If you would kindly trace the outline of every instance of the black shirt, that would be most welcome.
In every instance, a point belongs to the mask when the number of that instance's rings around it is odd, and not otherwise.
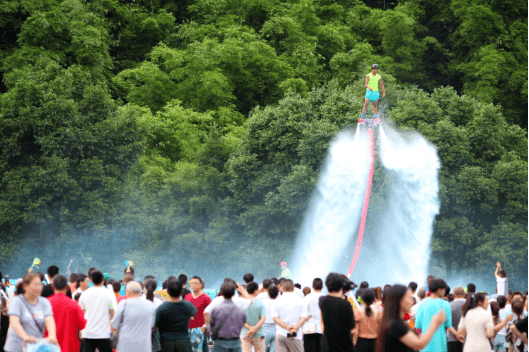
[[[525,317],[525,318],[521,320],[516,323],[515,324],[516,328],[521,332],[524,333],[524,331],[527,335],[528,331],[528,317]]]
[[[322,343],[323,351],[342,352],[353,352],[354,350],[350,331],[355,327],[355,323],[353,310],[351,304],[345,299],[329,296],[321,296],[319,302],[324,328],[324,332],[322,338]]]
[[[401,337],[407,334],[410,329],[408,325],[404,322],[399,319],[392,322],[389,330],[385,339],[385,345],[384,352],[412,352],[413,350],[402,343],[400,340]]]

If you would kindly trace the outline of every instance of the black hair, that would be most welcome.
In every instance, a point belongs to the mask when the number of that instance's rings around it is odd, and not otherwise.
[[[243,279],[245,282],[247,284],[254,281],[254,275],[250,273],[248,273],[243,276]]]
[[[490,306],[491,312],[493,317],[494,325],[497,325],[499,322],[499,312],[500,308],[498,302],[496,301],[492,301],[490,302]]]
[[[103,273],[99,270],[98,271],[97,269],[92,272],[92,281],[94,285],[99,285],[104,282],[104,277]]]
[[[523,314],[524,306],[523,302],[519,301],[520,300],[516,300],[512,302],[512,312],[518,316],[520,316]]]
[[[412,292],[415,292],[417,289],[418,285],[417,283],[412,281],[412,283],[411,281],[408,285],[408,288],[411,289]]]
[[[299,289],[301,289],[301,284],[297,283],[295,283],[294,286],[295,287]]]
[[[111,277],[108,281],[107,279],[106,286],[109,285],[113,285],[114,282],[117,282],[117,280],[112,278]]]
[[[366,281],[362,281],[359,287],[359,289],[361,289],[368,288],[369,286],[368,282]]]
[[[178,276],[178,280],[182,285],[182,286],[187,283],[188,279],[187,275],[183,274],[181,274]]]
[[[315,278],[312,285],[315,290],[322,290],[323,288],[323,280],[320,278]]]
[[[447,286],[446,282],[444,280],[440,279],[432,279],[430,282],[429,288],[430,292],[435,293],[440,289],[445,289],[446,291]]]
[[[278,285],[279,281],[277,278],[272,278],[270,279],[271,283],[271,284],[276,285]]]
[[[133,267],[131,266],[124,269],[124,274],[130,274],[135,275],[135,271]]]
[[[476,292],[476,285],[472,283],[469,283],[467,286],[467,293],[468,293],[472,294]],[[432,290],[429,291],[433,292]]]
[[[496,299],[500,308],[501,309],[505,308],[506,302],[506,297],[504,296],[498,296],[497,299]]]
[[[476,307],[481,303],[485,301],[487,295],[482,292],[480,292],[474,295],[469,295],[464,305],[463,306],[462,313],[463,317],[466,316],[467,312],[471,309],[475,308]]]
[[[382,291],[381,290],[382,296],[382,304],[384,304],[387,293],[391,290],[393,286],[389,285],[385,285]]]
[[[174,298],[177,298],[181,296],[183,288],[182,283],[179,281],[172,280],[168,282],[167,287],[167,291],[170,296]]]
[[[115,293],[119,293],[121,289],[121,283],[117,281],[116,281],[112,283],[113,290]]]
[[[223,283],[220,290],[222,295],[225,299],[230,299],[234,296],[236,288],[236,286],[232,281],[228,281]]]
[[[406,286],[397,284],[385,290],[384,297],[385,299],[383,315],[376,343],[376,352],[384,352],[385,348],[385,343],[390,339],[387,339],[388,334],[394,322],[400,320],[401,303],[402,299],[409,290]]]
[[[80,283],[84,281],[87,277],[87,275],[83,274],[78,274],[76,282],[76,286],[74,287],[78,288],[80,287]]]
[[[507,274],[505,270],[503,269],[501,269],[498,273],[498,275],[502,278],[506,278],[507,276]]]
[[[66,276],[60,274],[53,276],[53,287],[57,290],[62,290],[68,287],[68,281],[66,277]]]
[[[372,67],[372,69],[379,69],[379,68],[378,64],[373,64]]]
[[[50,280],[59,273],[59,269],[58,266],[54,265],[52,265],[47,268],[47,274],[50,279]]]
[[[146,299],[151,301],[151,303],[154,299],[154,291],[155,291],[157,287],[157,283],[156,280],[152,279],[148,279],[145,283],[145,287],[147,291],[146,295]]]
[[[326,279],[325,284],[329,292],[337,292],[341,290],[339,289],[343,289],[343,285],[344,283],[342,278],[340,274],[336,273],[329,273]]]
[[[249,294],[253,294],[255,292],[259,289],[259,285],[257,283],[253,282],[249,282],[247,285],[246,289]]]
[[[369,288],[364,288],[362,291],[361,296],[365,306],[365,310],[366,314],[367,317],[371,317],[372,313],[372,310],[370,306],[372,305],[375,299],[375,292],[373,289]]]
[[[276,299],[279,294],[279,290],[277,286],[275,285],[271,285],[268,290],[268,293],[271,299]]]
[[[281,284],[282,285],[287,279],[283,277],[282,277],[278,280],[278,284]]]
[[[449,296],[447,295],[450,294],[450,290],[451,290],[450,286],[446,285],[445,296],[445,297]]]
[[[201,278],[197,276],[194,276],[190,279],[192,280],[194,279],[199,280],[199,281],[204,289],[205,284],[204,280]]]
[[[154,279],[156,278],[152,275],[147,275],[144,277],[144,281],[146,281],[150,279]]]
[[[70,283],[78,282],[77,281],[78,274],[74,273],[73,273],[71,274],[70,275],[69,279]]]
[[[343,283],[343,292],[344,294],[357,287],[357,285],[353,282],[350,280],[349,280],[347,276],[342,274],[341,276]]]
[[[524,298],[523,294],[519,291],[514,291],[512,295],[513,296],[513,300],[515,295],[519,295],[523,298],[521,299],[524,300]]]
[[[78,302],[80,298],[81,294],[80,291],[78,294],[77,292],[74,296],[74,300]]]
[[[272,284],[270,279],[265,279],[262,284],[264,289],[268,289],[270,286]]]
[[[37,272],[34,274],[37,274],[40,278],[41,282],[44,281],[45,281],[45,277],[43,273],[41,272]]]
[[[96,270],[98,269],[94,267],[91,267],[88,271],[87,277],[88,276],[91,280],[92,278],[92,273]]]

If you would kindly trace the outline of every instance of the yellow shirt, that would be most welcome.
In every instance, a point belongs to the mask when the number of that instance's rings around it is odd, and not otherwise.
[[[367,75],[368,79],[368,86],[374,91],[378,91],[379,89],[379,82],[381,78],[381,77],[377,72],[377,74],[373,76],[372,72]]]

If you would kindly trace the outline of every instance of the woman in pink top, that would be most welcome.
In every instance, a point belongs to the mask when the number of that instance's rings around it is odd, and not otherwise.
[[[362,291],[361,296],[363,301],[363,305],[360,309],[355,311],[355,318],[358,328],[358,340],[356,346],[356,352],[375,352],[375,343],[383,314],[380,310],[376,309],[374,304],[375,298],[375,290],[367,288]]]

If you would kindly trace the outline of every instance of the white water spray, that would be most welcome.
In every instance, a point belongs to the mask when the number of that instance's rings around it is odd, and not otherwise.
[[[347,249],[345,243],[357,229],[360,219],[357,215],[362,209],[369,163],[369,141],[366,133],[359,133],[358,129],[355,135],[348,131],[342,132],[335,138],[330,147],[328,156],[309,210],[305,218],[301,232],[298,238],[293,262],[291,266],[294,279],[298,282],[310,285],[315,277],[320,277],[324,279],[329,272],[335,269],[337,263]]]

